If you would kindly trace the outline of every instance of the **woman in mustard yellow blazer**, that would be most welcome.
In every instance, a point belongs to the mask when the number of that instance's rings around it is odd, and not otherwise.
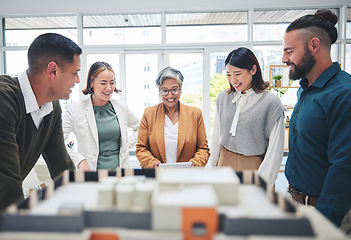
[[[205,166],[210,155],[207,140],[203,118],[201,110],[195,107],[187,106],[179,102],[184,77],[179,70],[168,67],[160,72],[156,80],[156,84],[159,89],[160,96],[163,102],[157,105],[145,109],[140,125],[138,136],[138,141],[136,145],[136,155],[142,168],[152,168],[162,163],[191,162],[193,166]]]

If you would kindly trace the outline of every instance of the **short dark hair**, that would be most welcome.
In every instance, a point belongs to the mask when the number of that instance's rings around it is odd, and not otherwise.
[[[91,88],[91,84],[93,81],[98,75],[99,74],[105,70],[110,70],[115,76],[115,74],[112,68],[108,63],[98,61],[91,65],[91,66],[88,73],[87,80],[87,84],[85,89],[83,90],[82,91],[84,95],[91,94],[95,93],[93,88]],[[121,92],[120,91],[120,90],[116,88],[113,90],[117,93]]]
[[[265,82],[262,77],[262,72],[260,66],[256,57],[253,52],[249,49],[244,47],[240,47],[240,48],[233,50],[227,57],[225,61],[225,66],[229,64],[229,65],[234,66],[238,68],[250,70],[252,70],[254,65],[256,65],[257,70],[252,80],[252,86],[253,90],[257,92],[261,92],[268,88],[269,86],[269,82]],[[234,92],[235,88],[230,84],[230,88],[228,92],[229,93]]]
[[[66,37],[59,34],[53,33],[47,33],[40,35],[33,41],[28,50],[28,63],[30,71],[36,74],[41,72],[46,67],[49,62],[54,61],[58,66],[62,68],[65,63],[72,63],[74,60],[74,55],[76,54],[80,55],[82,52],[81,48],[74,42],[70,39]]]
[[[329,38],[330,44],[332,44],[336,42],[338,36],[337,34],[337,30],[334,26],[337,22],[338,21],[338,17],[332,12],[328,9],[324,9],[320,10],[317,10],[314,15],[306,15],[295,20],[290,24],[286,30],[286,32],[289,32],[293,30],[296,30],[308,28],[314,29],[312,28],[315,27],[323,30],[328,34]],[[318,31],[314,31],[316,35],[317,34],[320,38]]]

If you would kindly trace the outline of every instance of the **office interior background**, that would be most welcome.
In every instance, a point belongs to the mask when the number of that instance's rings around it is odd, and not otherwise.
[[[185,77],[181,102],[202,108],[208,138],[210,142],[215,113],[215,100],[219,91],[229,87],[224,71],[224,60],[231,50],[243,46],[252,49],[259,60],[265,79],[275,86],[273,75],[278,74],[286,75],[286,69],[281,62],[282,54],[282,40],[285,29],[294,19],[307,14],[313,14],[318,9],[329,8],[339,16],[337,27],[339,36],[337,41],[332,47],[332,59],[340,63],[342,69],[351,73],[351,0],[313,0],[305,1],[251,0],[245,1],[231,0],[204,1],[194,0],[162,1],[158,0],[136,0],[132,1],[110,0],[101,1],[39,0],[13,0],[9,1],[1,0],[0,16],[1,20],[0,31],[0,74],[19,75],[27,68],[26,50],[33,39],[41,33],[54,32],[65,35],[80,45],[83,50],[81,58],[80,84],[76,85],[69,100],[61,100],[63,111],[68,104],[86,97],[81,92],[86,83],[86,76],[90,65],[96,61],[107,61],[115,70],[118,88],[122,90],[122,94],[114,96],[126,102],[136,115],[141,118],[144,108],[156,104],[160,101],[154,81],[159,71],[168,65],[180,70]],[[282,87],[270,89],[279,95],[290,111],[296,101],[297,82],[293,83],[283,77]]]

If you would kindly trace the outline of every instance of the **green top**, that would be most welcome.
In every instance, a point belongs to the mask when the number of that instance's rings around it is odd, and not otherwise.
[[[121,134],[119,122],[116,114],[111,103],[110,102],[102,106],[93,106],[98,132],[99,146],[99,155],[97,163],[97,169],[106,169],[115,170],[119,165],[119,160],[120,140]]]

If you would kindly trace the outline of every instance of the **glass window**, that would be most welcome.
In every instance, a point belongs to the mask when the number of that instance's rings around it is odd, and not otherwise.
[[[78,42],[77,31],[77,20],[76,16],[60,16],[58,17],[27,17],[9,18],[5,18],[5,26],[4,41],[6,46],[29,46],[36,37],[41,34],[49,32],[57,33],[65,36],[71,39],[76,42]]]
[[[117,14],[115,15],[89,15],[83,16],[83,41],[85,45],[120,44],[157,44],[161,43],[161,14]]]
[[[309,14],[314,14],[317,9],[303,9],[299,10],[266,10],[254,11],[253,22],[253,41],[280,41],[283,39],[284,33],[289,24],[296,19],[302,16]],[[338,15],[336,9],[330,9],[330,10]]]
[[[170,66],[180,71],[184,77],[184,83],[183,81],[182,91],[181,102],[187,105],[195,106],[203,110],[203,53],[172,53],[169,55],[170,59]]]
[[[256,41],[280,41],[283,39],[285,31],[287,28],[289,24],[279,23],[281,24],[259,24],[253,25],[253,40]]]
[[[339,49],[339,44],[333,44],[331,47],[331,58],[333,62],[339,62],[339,53],[338,55]]]
[[[166,43],[192,43],[217,42],[248,41],[247,12],[203,12],[201,13],[172,13],[166,14]]]
[[[228,89],[230,86],[227,79],[225,67],[225,60],[229,53],[230,52],[211,52],[210,55],[210,135],[208,138],[209,141],[211,141],[212,133],[214,124],[216,109],[216,100],[219,93],[220,92],[225,89]]]
[[[259,62],[263,75],[263,79],[266,81],[270,81],[270,66],[274,65],[277,66],[282,66],[286,65],[282,63],[282,57],[283,55],[282,46],[254,46],[253,50]],[[281,99],[282,103],[288,108],[292,108],[296,103],[297,99],[296,94],[297,89],[295,85],[299,86],[298,85],[298,81],[294,81],[292,88],[286,89],[272,88],[272,92],[277,94]]]
[[[158,104],[160,101],[157,86],[156,88],[155,80],[158,73],[158,54],[125,54],[126,62],[126,101],[128,105],[137,116],[141,119],[144,112],[144,108],[150,106]],[[149,71],[145,71],[145,66],[149,66]]]
[[[346,31],[346,36],[347,38],[351,38],[351,7],[347,8],[347,16]]]
[[[345,63],[346,61],[345,71],[348,71],[346,72],[351,73],[351,44],[347,44],[346,47],[346,59]]]
[[[269,66],[272,65],[282,65],[282,57],[283,55],[282,46],[276,46],[270,45],[272,46],[255,46],[253,47],[253,51],[255,55],[258,60],[263,74],[263,78],[265,81],[269,81]]]
[[[5,63],[6,63],[5,66],[6,66],[5,70],[5,74],[15,77],[16,77],[22,74],[28,67],[27,55],[27,51],[6,51],[5,53],[4,51]]]

